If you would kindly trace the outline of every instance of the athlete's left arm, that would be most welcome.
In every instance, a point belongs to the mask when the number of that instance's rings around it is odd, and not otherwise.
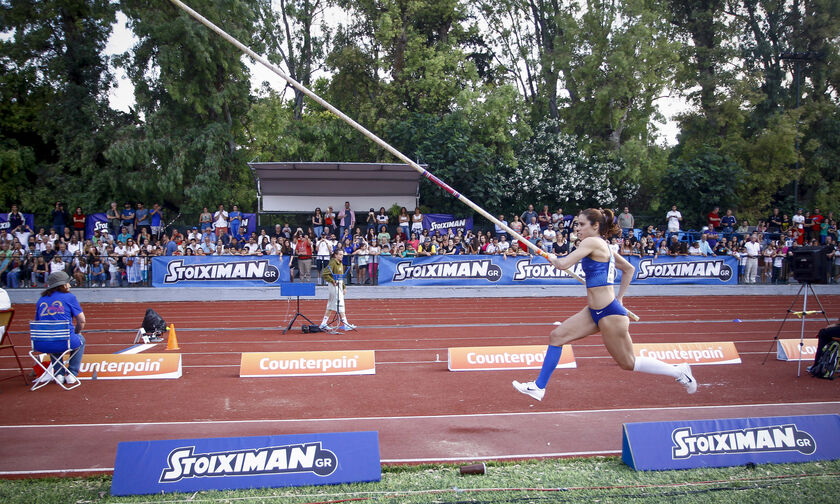
[[[621,284],[617,296],[618,301],[623,304],[623,297],[632,280],[635,269],[633,265],[631,264],[619,254],[615,254],[614,257],[616,268],[622,272]]]

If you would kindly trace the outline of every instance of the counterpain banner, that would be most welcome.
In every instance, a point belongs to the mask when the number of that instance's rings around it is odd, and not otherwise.
[[[565,272],[557,269],[542,257],[520,256],[509,258],[497,255],[460,256],[438,256],[403,258],[383,256],[380,260],[378,275],[379,285],[579,285],[577,281]],[[737,284],[737,259],[727,256],[703,258],[683,256],[679,257],[642,258],[632,257],[627,259],[636,268],[633,284],[690,284],[729,285]],[[571,269],[579,276],[585,276],[579,263]],[[616,283],[620,282],[622,272],[616,271]]]
[[[322,433],[291,435],[122,442],[118,445],[111,490],[111,494],[117,496],[160,493],[318,485],[378,481],[382,478],[377,431],[362,432]]]
[[[33,233],[37,232],[38,230],[34,228],[34,214],[28,213],[20,213],[23,217],[24,223],[29,226]],[[0,216],[0,231],[5,232],[9,232],[10,226],[8,220],[9,213],[2,213]]]
[[[289,257],[271,256],[168,256],[154,257],[152,264],[153,287],[258,287],[279,286],[285,282],[290,282]]]
[[[428,229],[430,234],[434,235],[437,230],[441,235],[448,234],[451,230],[452,234],[456,234],[458,230],[466,231],[473,228],[473,217],[457,218],[450,214],[424,214],[422,223],[424,229]]]
[[[664,470],[715,467],[741,466],[748,464],[811,462],[821,460],[834,460],[840,458],[840,415],[815,415],[807,416],[744,418],[658,422],[628,423],[623,425],[623,442],[622,461],[635,470]]]

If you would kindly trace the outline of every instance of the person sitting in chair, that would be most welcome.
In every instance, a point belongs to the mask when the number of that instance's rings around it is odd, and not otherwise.
[[[85,315],[75,295],[70,292],[70,276],[63,271],[58,271],[49,275],[47,283],[47,289],[43,291],[36,305],[36,321],[53,320],[65,320],[69,323],[75,322],[74,327],[74,334],[71,334],[71,346],[75,351],[72,355],[67,366],[71,374],[65,376],[63,369],[54,368],[57,382],[72,385],[76,383],[84,351],[85,341],[81,334],[86,322]],[[38,380],[40,382],[52,380],[52,376],[45,372]],[[52,362],[56,362],[61,354],[51,354]]]

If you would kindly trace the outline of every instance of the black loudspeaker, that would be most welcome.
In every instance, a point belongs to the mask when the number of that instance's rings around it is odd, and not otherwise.
[[[829,268],[829,262],[826,247],[801,247],[793,250],[791,270],[795,279],[801,283],[811,283],[822,284],[827,283]]]

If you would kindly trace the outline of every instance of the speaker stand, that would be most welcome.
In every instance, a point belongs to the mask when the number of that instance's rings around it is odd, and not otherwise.
[[[778,329],[770,348],[762,363],[764,365],[769,355],[777,345],[781,331],[790,315],[798,315],[801,319],[800,338],[799,349],[797,377],[801,377],[802,350],[804,346],[804,334],[806,318],[808,314],[822,313],[827,325],[830,324],[827,315],[819,298],[810,283],[806,282],[801,285],[791,304],[787,310],[786,314]],[[813,294],[821,310],[813,310],[809,312],[807,309],[809,291]],[[803,306],[801,311],[796,312],[791,310],[804,289]]]

